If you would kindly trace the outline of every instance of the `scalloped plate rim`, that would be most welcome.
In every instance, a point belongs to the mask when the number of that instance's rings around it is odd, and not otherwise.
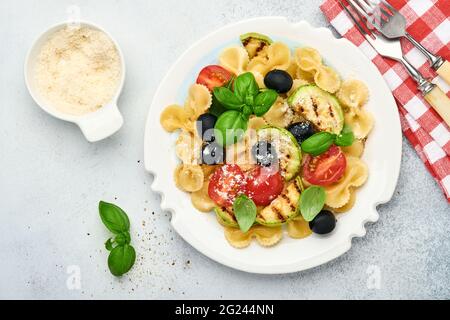
[[[250,24],[273,23],[288,23],[296,28],[305,27],[310,32],[316,32],[325,38],[321,41],[334,43],[338,46],[345,46],[354,53],[364,58],[367,62],[369,73],[375,72],[377,77],[382,78],[385,87],[381,88],[390,94],[384,98],[390,101],[390,105],[396,108],[395,101],[387,85],[378,71],[368,58],[355,46],[344,38],[336,39],[328,28],[315,28],[305,21],[291,23],[284,17],[259,17],[238,22],[227,25],[211,33],[191,46],[171,67],[157,89],[146,121],[144,150],[146,171],[153,175],[154,179],[150,188],[161,196],[161,209],[172,214],[171,224],[178,234],[188,243],[201,253],[215,261],[234,269],[250,273],[263,274],[284,274],[302,271],[316,267],[329,262],[349,251],[352,245],[352,239],[356,237],[362,238],[366,235],[365,224],[377,222],[380,218],[376,209],[378,205],[389,202],[392,198],[399,178],[402,149],[402,138],[399,114],[395,112],[392,119],[398,128],[392,129],[398,133],[392,140],[396,140],[395,144],[398,149],[397,155],[393,156],[394,161],[390,164],[394,175],[387,180],[382,193],[367,206],[371,211],[362,221],[360,226],[348,234],[346,241],[341,242],[320,255],[305,261],[282,265],[276,265],[282,269],[275,271],[265,267],[261,267],[235,260],[227,256],[217,253],[197,240],[179,221],[176,210],[167,204],[167,196],[160,184],[159,178],[153,167],[149,154],[151,131],[150,119],[155,100],[164,84],[172,73],[176,70],[180,63],[190,55],[192,51],[206,41],[229,29]],[[276,247],[265,249],[267,250],[276,250]]]

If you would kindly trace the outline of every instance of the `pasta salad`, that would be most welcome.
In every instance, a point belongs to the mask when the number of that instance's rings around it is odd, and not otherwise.
[[[314,234],[325,235],[334,232],[337,223],[336,216],[351,210],[355,204],[357,191],[368,179],[369,169],[362,159],[366,140],[374,125],[374,119],[365,107],[369,98],[368,86],[356,79],[342,79],[334,69],[324,63],[321,55],[315,48],[305,47],[292,49],[282,42],[275,42],[266,35],[255,33],[241,35],[241,45],[227,48],[221,52],[217,65],[210,65],[201,70],[197,80],[190,88],[184,105],[170,105],[162,112],[160,120],[162,126],[168,133],[178,132],[175,150],[180,162],[174,173],[174,183],[181,190],[190,194],[192,204],[197,210],[207,213],[214,212],[219,223],[224,227],[226,240],[235,248],[247,248],[254,239],[264,247],[274,246],[281,241],[285,232],[291,238],[302,239]]]

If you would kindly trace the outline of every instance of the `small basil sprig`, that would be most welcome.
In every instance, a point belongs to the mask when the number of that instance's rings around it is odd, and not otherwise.
[[[237,221],[242,232],[247,233],[255,222],[257,214],[257,208],[254,202],[245,195],[241,195],[234,201],[233,208]]]
[[[346,124],[345,124],[343,129],[341,133],[335,137],[335,144],[339,146],[345,147],[349,147],[350,146],[354,143],[355,139],[355,137],[351,127]]]
[[[119,207],[113,204],[101,201],[99,204],[99,213],[102,221],[106,228],[113,233],[115,237],[108,239],[105,244],[105,248],[110,252],[108,259],[108,266],[112,275],[119,277],[123,275],[129,271],[135,263],[136,255],[135,249],[131,246],[130,225],[129,219],[126,213]]]
[[[227,111],[227,109],[219,102],[217,98],[213,95],[212,98],[212,103],[210,108],[208,112],[213,115],[217,117],[217,118]],[[223,87],[227,88],[231,90],[232,89],[235,78],[233,76],[230,81],[223,86]]]
[[[327,132],[320,132],[313,135],[302,143],[301,147],[304,152],[310,154],[314,156],[318,156],[328,151],[330,147],[334,144],[338,146],[345,147],[351,146],[355,139],[354,135],[351,128],[349,126],[345,125],[341,133],[338,135]]]
[[[317,156],[326,152],[331,146],[335,140],[335,135],[327,132],[320,132],[315,134],[306,140],[301,144],[301,148],[304,152],[312,155]]]
[[[247,131],[248,122],[251,115],[255,115],[260,117],[267,113],[276,101],[278,96],[277,92],[273,90],[265,90],[261,91],[252,73],[248,72],[237,77],[234,82],[234,92],[231,86],[214,88],[213,92],[215,100],[228,111],[221,113],[215,126],[216,134],[216,140],[222,145],[227,146],[235,143],[242,138],[242,132]]]
[[[324,207],[326,199],[326,193],[324,187],[315,186],[311,186],[304,191],[301,196],[300,203],[300,210],[303,217],[307,222],[313,221],[316,216],[321,212]]]

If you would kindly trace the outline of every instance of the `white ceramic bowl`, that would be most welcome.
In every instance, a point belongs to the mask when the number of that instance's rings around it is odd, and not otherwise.
[[[85,22],[79,22],[80,25],[88,27],[102,31],[112,40],[116,47],[121,61],[121,76],[117,90],[111,101],[106,105],[94,112],[79,116],[72,115],[60,112],[40,95],[36,87],[34,72],[36,61],[42,47],[52,34],[66,26],[68,22],[64,22],[53,26],[38,37],[32,46],[26,58],[24,70],[26,84],[31,95],[37,104],[46,112],[59,119],[77,124],[80,128],[86,138],[90,142],[94,142],[102,140],[110,136],[119,130],[123,124],[123,118],[117,106],[117,101],[121,93],[123,87],[125,76],[125,65],[122,52],[116,41],[103,29],[91,23]]]
[[[320,265],[336,258],[350,249],[353,237],[362,237],[366,234],[365,226],[366,222],[375,222],[380,219],[375,206],[389,201],[394,193],[400,169],[402,146],[400,121],[395,101],[388,87],[377,69],[362,53],[359,49],[345,39],[336,39],[328,29],[311,27],[307,22],[291,23],[285,18],[272,17],[254,19],[227,26],[208,36],[191,47],[175,64],[165,77],[155,95],[148,116],[145,137],[145,165],[147,170],[154,175],[153,190],[162,195],[161,208],[172,213],[172,226],[188,243],[207,256],[227,266],[252,273],[276,274],[296,272]],[[197,75],[203,66],[217,62],[220,51],[225,47],[239,43],[239,35],[250,32],[258,32],[285,42],[291,46],[312,46],[319,50],[326,62],[335,68],[344,78],[355,77],[363,81],[368,85],[371,95],[367,108],[375,116],[376,126],[368,139],[363,159],[369,165],[370,177],[365,186],[358,191],[356,204],[349,213],[339,216],[336,230],[330,235],[325,237],[314,235],[304,240],[295,240],[285,236],[281,243],[272,248],[263,248],[255,243],[247,249],[239,250],[232,248],[225,239],[223,228],[216,220],[214,214],[203,214],[193,208],[189,195],[176,188],[173,178],[173,173],[177,164],[174,148],[174,137],[163,130],[159,121],[162,110],[167,106],[174,103],[183,104],[189,86],[194,83]]]

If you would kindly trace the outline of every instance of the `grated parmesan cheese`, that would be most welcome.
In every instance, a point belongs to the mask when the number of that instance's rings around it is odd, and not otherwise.
[[[95,111],[109,103],[115,94],[121,77],[121,61],[116,47],[113,42],[104,32],[88,27],[75,28],[71,27],[66,27],[52,34],[44,44],[38,56],[35,71],[35,79],[38,91],[49,104],[60,112],[73,115],[81,115]]]

